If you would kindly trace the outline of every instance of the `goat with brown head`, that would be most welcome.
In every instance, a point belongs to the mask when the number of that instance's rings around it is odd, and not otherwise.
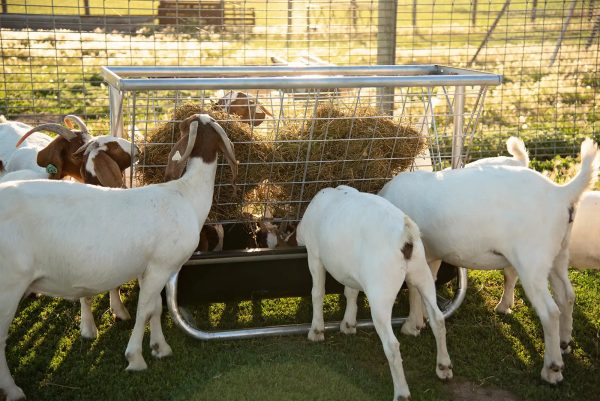
[[[264,106],[258,102],[254,96],[243,92],[230,91],[217,101],[217,106],[227,113],[236,115],[240,117],[242,121],[254,126],[258,126],[265,120],[266,116],[273,117],[272,113]]]
[[[189,159],[193,157],[200,158],[206,163],[210,163],[214,162],[217,156],[217,151],[221,151],[232,169],[232,183],[235,189],[235,184],[237,173],[238,162],[235,158],[234,147],[224,131],[216,122],[213,118],[205,114],[195,114],[180,122],[180,127],[181,137],[174,146],[169,155],[168,162],[165,172],[165,182],[177,179],[182,175],[187,165]]]
[[[107,187],[114,187],[116,188],[125,187],[125,183],[123,175],[123,171],[131,166],[132,162],[136,160],[139,150],[128,141],[124,139],[111,136],[98,136],[83,145],[74,152],[74,156],[82,158],[80,168],[80,173],[85,183]]]
[[[31,134],[41,131],[50,131],[59,135],[47,146],[38,152],[37,157],[37,162],[39,166],[46,168],[50,179],[61,179],[66,176],[70,176],[82,182],[83,178],[80,173],[81,157],[74,154],[77,150],[91,139],[89,132],[86,126],[79,117],[72,115],[67,115],[64,119],[66,127],[59,124],[52,123],[40,125],[30,130],[17,142],[16,147],[19,147]],[[75,124],[79,128],[75,130]]]

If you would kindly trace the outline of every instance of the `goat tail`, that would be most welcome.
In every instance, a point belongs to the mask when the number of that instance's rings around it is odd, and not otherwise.
[[[566,184],[563,186],[565,190],[568,201],[572,204],[577,202],[583,192],[593,186],[597,178],[599,168],[598,153],[598,145],[590,138],[586,138],[581,145],[581,166],[577,175]]]
[[[507,140],[507,149],[509,153],[517,160],[523,163],[525,167],[529,167],[529,156],[526,148],[524,143],[522,139],[512,136]]]
[[[418,227],[414,221],[408,216],[404,214],[404,227],[403,234],[401,238],[401,250],[406,260],[411,259],[414,247],[414,243],[420,238],[420,231]]]

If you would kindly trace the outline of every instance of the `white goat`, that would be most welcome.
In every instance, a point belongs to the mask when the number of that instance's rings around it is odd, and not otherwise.
[[[313,282],[312,294],[313,310],[312,324],[308,337],[311,341],[324,341],[323,299],[325,291],[325,270],[346,287],[344,292],[348,302],[340,330],[345,334],[356,334],[356,299],[359,291],[364,291],[368,298],[374,325],[381,340],[390,366],[394,387],[394,400],[408,400],[410,396],[403,370],[399,346],[391,325],[392,306],[405,279],[423,293],[437,345],[437,356],[436,373],[442,379],[451,379],[453,370],[446,346],[446,333],[443,315],[437,306],[434,282],[427,265],[418,227],[411,219],[385,199],[372,194],[362,193],[351,187],[340,186],[321,190],[310,203],[297,229],[298,243],[307,247],[308,262]],[[361,233],[358,244],[356,233]]]
[[[509,137],[506,144],[507,146],[507,150],[512,157],[500,156],[480,159],[465,165],[465,167],[472,167],[488,165],[500,165],[522,167],[528,167],[529,163],[529,156],[524,143],[520,138],[514,137]]]
[[[10,121],[0,114],[0,178],[6,173],[13,171],[26,169],[39,172],[41,174],[45,173],[44,169],[39,167],[36,162],[37,151],[47,146],[53,139],[47,135],[38,133],[27,139],[21,148],[15,150],[17,142],[33,127],[17,121]]]
[[[556,383],[562,380],[563,362],[560,349],[568,353],[571,339],[574,293],[567,274],[568,262],[568,244],[575,207],[582,193],[593,182],[598,170],[596,163],[597,146],[588,138],[581,145],[582,167],[577,176],[566,185],[559,186],[540,174],[527,168],[504,166],[485,166],[431,173],[422,171],[401,173],[384,186],[380,194],[409,215],[421,228],[428,261],[435,272],[442,260],[455,265],[479,269],[497,269],[513,267],[521,280],[524,290],[538,314],[544,330],[545,346],[544,365],[540,375],[545,381]],[[418,293],[412,289],[410,293],[411,307],[409,317],[401,331],[406,334],[418,334],[423,324],[423,314]],[[548,277],[552,286],[556,301],[552,297],[548,288]]]
[[[186,133],[175,145],[170,155],[166,171],[166,179],[174,181],[132,189],[114,189],[63,181],[36,180],[11,182],[0,184],[0,289],[0,388],[4,390],[8,401],[24,398],[24,394],[11,377],[6,361],[5,346],[9,326],[23,294],[33,292],[69,298],[91,296],[116,287],[122,283],[137,277],[140,287],[136,320],[125,354],[129,364],[126,370],[142,370],[147,368],[141,350],[145,324],[150,321],[150,344],[153,356],[161,358],[172,353],[162,333],[160,317],[162,308],[160,292],[169,277],[189,259],[197,245],[201,229],[211,206],[217,165],[217,151],[223,151],[232,168],[234,180],[237,170],[233,146],[224,131],[209,115],[194,115],[182,122],[181,128]],[[55,207],[65,203],[70,204],[69,208]]]
[[[569,245],[569,265],[579,269],[600,269],[600,248],[596,240],[600,235],[600,191],[588,191],[581,196],[574,219]],[[523,142],[514,137],[510,137],[507,142],[507,147],[513,158],[503,157],[494,157],[482,159],[464,166],[467,168],[482,165],[512,165],[529,167],[529,160],[525,146]],[[512,268],[505,268],[503,271],[505,280],[502,298],[494,310],[500,313],[511,313],[511,309],[514,304],[514,288],[518,277],[516,271]]]

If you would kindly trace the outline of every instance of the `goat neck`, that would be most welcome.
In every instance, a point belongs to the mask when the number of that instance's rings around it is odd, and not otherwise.
[[[222,127],[210,116],[203,114],[199,114],[190,117],[182,122],[180,128],[183,135],[173,148],[169,156],[165,177],[166,182],[172,180],[173,184],[196,208],[199,216],[205,216],[200,210],[208,212],[211,204],[217,167],[217,152],[222,151],[232,170],[232,176],[234,183],[237,173],[237,163],[235,159],[234,148]]]

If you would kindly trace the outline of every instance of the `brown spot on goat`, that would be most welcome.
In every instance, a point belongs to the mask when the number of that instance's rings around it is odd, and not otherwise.
[[[200,158],[206,163],[211,163],[215,161],[217,157],[217,152],[221,151],[231,167],[232,173],[232,182],[234,186],[237,175],[237,161],[235,158],[234,147],[223,130],[216,122],[213,118],[207,115],[197,114],[187,118],[180,123],[180,130],[183,135],[174,146],[169,155],[168,162],[165,173],[165,182],[178,178],[183,174],[189,158]],[[197,131],[190,139],[190,126],[194,121],[198,122]],[[192,143],[188,143],[191,139]]]
[[[256,100],[254,96],[241,92],[231,91],[217,101],[217,106],[229,114],[234,114],[240,117],[242,121],[254,126],[260,125],[264,120],[267,115],[272,117],[272,113]]]
[[[84,181],[80,171],[82,161],[81,157],[74,153],[86,142],[79,131],[74,131],[77,136],[70,141],[61,136],[57,136],[48,146],[38,152],[37,157],[37,164],[41,167],[46,168],[49,174],[49,179],[54,179],[59,180],[69,176],[79,181]],[[56,169],[51,169],[52,165]]]
[[[200,237],[199,246],[198,244],[197,250],[201,252],[205,252],[214,250],[216,248],[220,241],[219,235],[217,230],[214,226],[208,225],[204,225],[201,230]]]
[[[401,250],[406,260],[408,260],[412,257],[413,249],[413,243],[409,242],[406,242],[402,248]]]
[[[125,183],[123,175],[123,171],[132,164],[132,155],[126,151],[116,142],[106,142],[102,144],[96,141],[91,141],[76,151],[77,155],[84,155],[81,164],[80,171],[83,178],[86,183],[96,185],[100,185],[106,187],[120,188],[125,187]],[[91,161],[92,168],[90,172],[88,161]]]
[[[41,167],[46,168],[50,179],[61,179],[68,176],[80,181],[83,180],[80,170],[81,161],[81,157],[75,154],[80,147],[90,139],[89,133],[83,122],[76,116],[69,115],[65,117],[65,122],[69,127],[73,127],[73,118],[82,130],[69,129],[61,125],[52,123],[40,125],[30,130],[20,138],[16,145],[18,147],[31,135],[36,132],[43,131],[50,131],[59,135],[48,145],[43,149],[38,152],[36,162]]]

